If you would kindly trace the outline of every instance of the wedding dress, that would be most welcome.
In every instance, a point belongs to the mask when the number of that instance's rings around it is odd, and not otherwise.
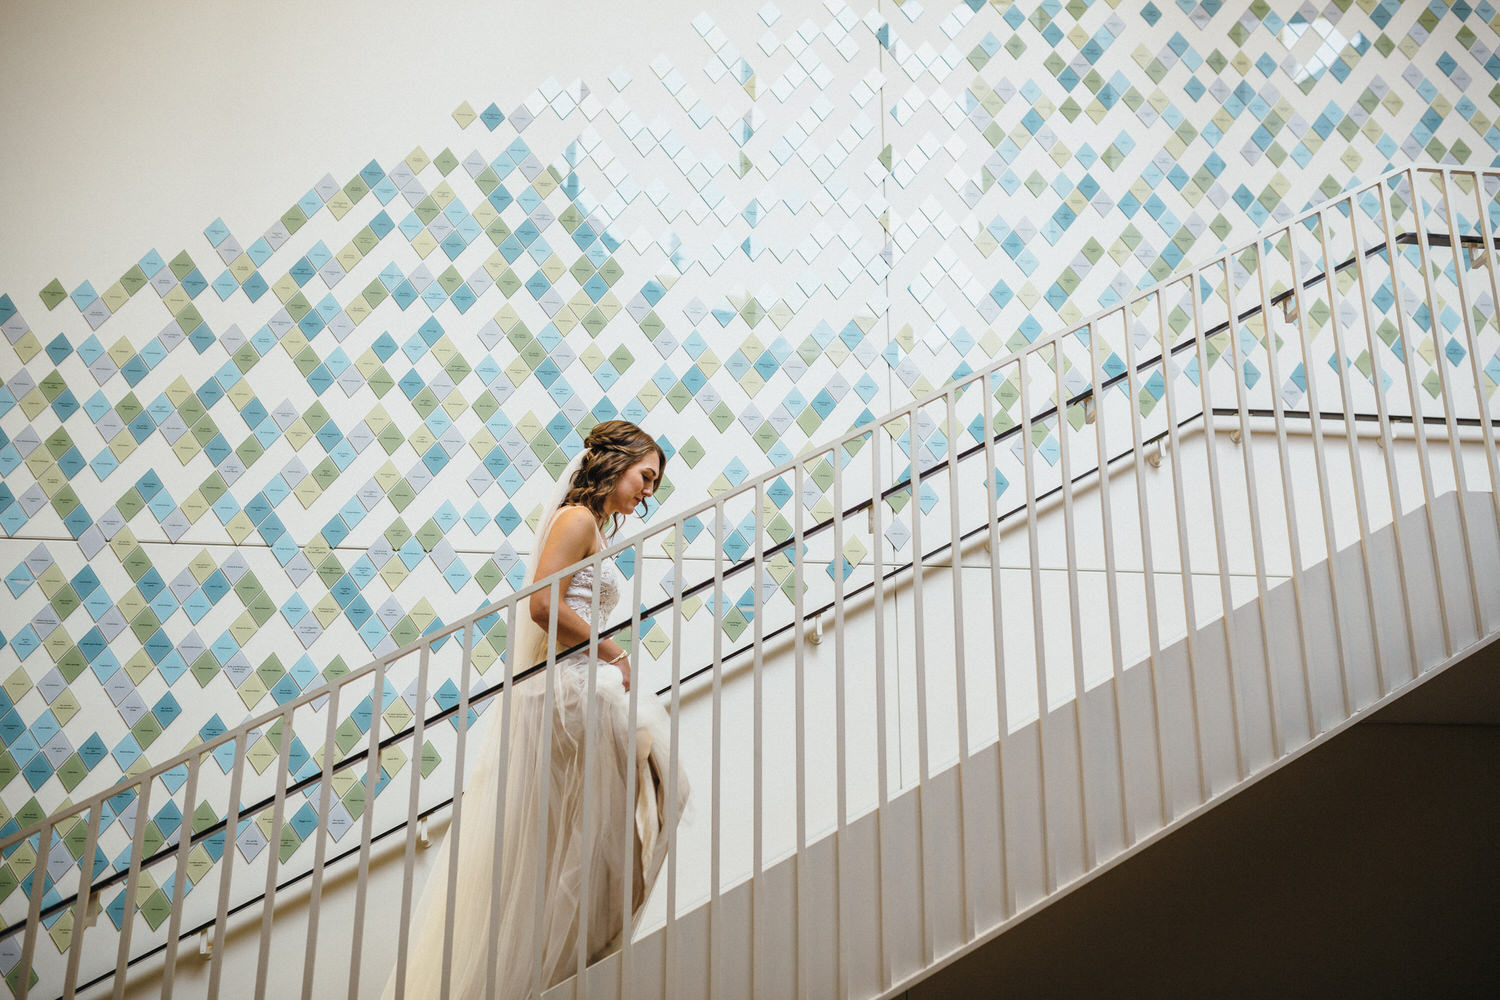
[[[547,675],[542,671],[516,684],[513,692],[503,828],[497,832],[495,819],[500,787],[502,697],[498,694],[469,735],[469,758],[476,763],[463,788],[450,996],[456,1000],[523,1000],[531,987],[534,955],[540,953],[540,990],[559,983],[576,971],[586,843],[590,849],[588,870],[587,955],[591,963],[617,948],[624,934],[630,933],[666,856],[668,820],[687,803],[687,783],[678,769],[676,809],[669,811],[669,718],[660,700],[647,690],[637,691],[636,724],[630,725],[630,698],[617,667],[601,663],[596,670],[594,746],[586,753],[589,663],[586,651],[556,661],[551,716],[546,716]],[[404,995],[409,999],[440,996],[451,832],[438,850],[413,920]],[[588,622],[596,585],[600,602],[596,630],[618,602],[619,587],[613,566],[606,561],[597,581],[592,566],[575,571],[562,600]],[[626,804],[627,769],[635,766],[635,802]],[[486,993],[487,963],[497,963],[496,993]],[[547,782],[546,831],[539,834],[543,781]],[[631,880],[631,913],[623,913],[625,879]],[[393,969],[382,996],[395,997],[396,973]],[[502,834],[500,870],[495,872],[495,837]],[[492,924],[492,900],[498,894],[499,921]],[[537,924],[536,905],[540,894],[541,920]]]

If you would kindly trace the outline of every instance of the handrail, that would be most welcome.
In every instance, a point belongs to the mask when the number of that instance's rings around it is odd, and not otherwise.
[[[393,662],[426,647],[435,647],[472,624],[495,615],[571,575],[577,567],[627,551],[645,537],[662,533],[718,506],[723,501],[716,496],[676,515],[667,525],[650,527],[611,545],[583,561],[561,569],[452,623],[442,626],[339,677],[308,690],[276,708],[174,756],[137,775],[56,812],[0,840],[0,855],[29,837],[40,833],[45,825],[58,822],[127,791],[132,786],[147,782],[233,739],[239,734],[270,725],[288,712],[327,695],[333,686],[343,686],[372,672],[379,662]],[[1122,309],[1118,303],[1038,339],[893,410],[871,422],[881,425],[943,399],[950,390],[962,389],[1029,355],[1049,346],[1068,333],[1089,327]],[[741,484],[734,492],[739,494],[791,472],[804,460],[795,457]],[[807,451],[813,454],[830,453],[866,435],[863,424],[825,445]],[[1403,233],[1390,238],[1397,245],[1419,245],[1418,233]],[[1196,268],[1175,272],[1151,288],[1164,287],[1200,269]],[[910,488],[910,477],[882,491],[880,500]],[[1060,407],[1054,406],[1031,416],[1031,424],[1055,415]],[[1100,388],[1110,388],[1128,377],[1128,371],[1101,381]],[[643,618],[671,607],[669,599],[643,610]],[[683,598],[699,593],[713,584],[705,581],[683,591]],[[1366,186],[1374,186],[1411,169],[1392,170]],[[822,532],[832,521],[817,523],[803,532],[804,537]],[[1172,347],[1173,356],[1192,347],[1196,341],[1190,338]],[[1092,389],[1069,398],[1065,405],[1072,406],[1093,395]],[[1260,235],[1236,251],[1218,257],[1233,257],[1257,245]],[[1372,256],[1388,248],[1390,242],[1374,244],[1363,256]],[[1443,233],[1426,235],[1429,247],[1449,238]],[[1487,245],[1483,238],[1461,237],[1461,245]],[[1225,331],[1227,322],[1205,330],[1205,338]],[[790,539],[766,551],[767,557],[790,547]],[[1142,371],[1161,361],[1160,355],[1136,365]],[[872,499],[853,506],[848,513],[868,509]],[[946,468],[947,459],[927,466],[930,472]],[[1019,425],[1003,431],[997,441],[1019,432]],[[601,638],[626,628],[623,623],[601,633]],[[743,561],[725,570],[726,575],[743,570]],[[982,443],[959,455],[962,459],[982,449]],[[1141,301],[1155,293],[1146,290],[1129,301]],[[1283,303],[1292,291],[1271,299],[1272,304]],[[1354,265],[1355,257],[1336,266],[1335,271]],[[1254,307],[1238,318],[1257,315],[1262,308]],[[1325,273],[1309,280],[1327,280]],[[1491,242],[1500,249],[1500,237]]]
[[[339,691],[345,686],[387,664],[418,651],[438,648],[452,636],[477,627],[479,623],[515,608],[528,596],[554,586],[580,566],[604,559],[641,545],[647,538],[675,531],[679,538],[686,521],[708,511],[722,509],[725,498],[719,495],[678,515],[672,521],[643,530],[573,566],[567,567],[455,622],[432,629],[425,635],[364,665],[356,670],[306,691],[271,711],[190,748],[144,772],[33,823],[0,841],[0,852],[7,851],[43,831],[54,830],[58,824],[89,809],[98,810],[102,804],[118,796],[131,794],[167,772],[193,761],[201,761],[204,754],[235,741],[241,741],[250,733],[280,720],[290,719],[295,709]],[[1297,281],[1294,261],[1292,288],[1270,299],[1262,298],[1262,305],[1251,308],[1223,323],[1196,331],[1182,342],[1170,346],[1167,351],[1133,365],[1127,364],[1126,370],[1109,379],[1097,374],[1088,389],[1069,397],[1063,393],[1059,372],[1058,405],[1027,415],[1024,400],[1021,419],[1018,423],[995,435],[993,428],[982,442],[960,451],[950,442],[949,457],[928,464],[914,446],[905,476],[870,497],[803,530],[799,519],[797,532],[790,538],[758,552],[761,558],[784,553],[809,537],[834,527],[841,519],[874,508],[879,501],[912,489],[914,481],[945,469],[954,469],[958,462],[988,451],[997,442],[1006,440],[1041,421],[1057,417],[1066,408],[1089,400],[1106,389],[1163,363],[1167,355],[1173,356],[1201,345],[1203,339],[1221,334],[1237,321],[1242,322],[1277,305],[1284,306],[1289,301],[1300,303],[1300,291],[1326,281],[1329,277],[1356,265],[1360,259],[1389,251],[1392,245],[1415,245],[1424,249],[1440,246],[1471,249],[1500,247],[1500,241],[1482,237],[1459,236],[1456,240],[1443,233],[1391,233],[1388,222],[1386,231],[1388,242],[1357,248],[1354,256],[1304,281]],[[893,410],[883,418],[860,425],[831,444],[805,450],[802,456],[781,464],[731,491],[730,496],[742,495],[794,470],[801,474],[810,458],[832,453],[851,442],[877,435],[880,427],[896,420],[913,419],[922,407],[941,401],[945,396],[951,401],[958,392],[983,379],[987,391],[992,374],[1052,345],[1060,352],[1060,341],[1066,334],[1093,327],[1100,319],[1118,314],[1127,315],[1130,305],[1160,294],[1160,288],[1188,278],[1196,279],[1199,272],[1227,263],[1233,254],[1221,254],[1209,265],[1174,274],[1146,291],[1098,312],[1095,316],[1044,337],[936,390]],[[226,830],[227,822],[222,820],[197,833],[191,832],[190,815],[184,815],[177,842],[143,860],[138,858],[128,872],[115,872],[87,884],[91,894],[117,884],[148,865],[158,863],[173,854]],[[241,816],[253,815],[275,803],[278,810],[286,795],[303,790],[362,761],[368,762],[371,749],[364,749],[279,790],[276,796],[248,806],[235,806],[232,811]],[[377,751],[403,741],[419,732],[422,725],[438,723],[451,718],[465,706],[493,697],[507,686],[503,681],[472,695],[466,694],[458,706],[443,710],[379,741],[374,747]],[[1102,474],[1115,462],[1127,457],[1140,454],[1141,442],[1137,441],[1131,448],[1109,457],[1077,476],[1064,475],[1064,484],[1034,496],[1028,496],[1028,504],[1005,511],[994,519],[999,523],[1012,518],[1038,501],[1065,489],[1091,475]],[[642,617],[656,615],[684,599],[721,585],[722,579],[757,565],[742,559],[717,574],[718,580],[707,580],[685,587],[679,581],[675,598],[659,602],[640,613]],[[912,559],[879,576],[886,581],[921,565],[947,549],[992,527],[989,521],[982,527],[960,534],[955,521],[954,540],[937,547],[930,552],[921,552],[919,542]],[[1238,415],[1243,419],[1249,412],[1243,406],[1237,410],[1209,406],[1206,394],[1203,410],[1171,424],[1170,429],[1150,439],[1155,441],[1208,414],[1219,416]],[[413,819],[430,815],[446,806],[449,799],[420,812],[374,838],[381,839],[398,830],[409,827]],[[800,622],[827,611],[829,605],[798,616],[798,620],[771,631],[765,638],[773,638],[800,626]],[[35,898],[29,921],[0,928],[0,941],[13,935],[38,917]],[[77,902],[79,896],[75,896],[50,905],[39,915],[49,917]],[[1435,418],[1406,418],[1382,413],[1378,418],[1389,423],[1407,420],[1419,425],[1435,422]],[[1481,421],[1456,418],[1449,413],[1446,422],[1448,427],[1480,425]],[[1343,411],[1330,411],[1326,416],[1357,420],[1377,417]],[[515,674],[512,680],[520,680],[546,668],[543,663],[527,667]],[[1383,184],[1388,178],[1407,174],[1414,169],[1429,170],[1434,168],[1403,168],[1389,173],[1371,184]],[[1318,410],[1315,400],[1310,400],[1311,409],[1304,415],[1316,422],[1325,415]],[[703,674],[712,666],[699,668],[678,679],[678,685]],[[716,659],[718,663],[740,656],[751,647],[747,645]],[[267,897],[263,895],[237,904],[231,912],[236,913]],[[629,623],[623,622],[600,632],[600,637],[617,633]],[[873,582],[843,595],[846,600],[877,585]],[[1254,247],[1257,253],[1264,236],[1258,236],[1239,253]],[[594,639],[562,651],[559,655],[585,649]],[[311,871],[300,874],[281,884],[290,885],[310,875]],[[1332,204],[1343,202],[1353,206],[1353,194],[1347,194]],[[372,707],[379,712],[379,692],[372,692]],[[354,852],[347,850],[326,862],[332,864]],[[220,918],[216,918],[180,937],[213,925]],[[1296,416],[1278,408],[1272,415],[1277,417]],[[128,960],[130,964],[149,956],[153,951]],[[1274,231],[1289,233],[1292,222]],[[1163,324],[1161,340],[1168,340],[1168,331]],[[232,838],[226,842],[226,849],[233,850]],[[287,729],[284,738],[291,739],[293,734]],[[186,830],[186,844],[181,840]],[[85,859],[85,868],[92,859]],[[122,963],[125,948],[122,942]]]
[[[1030,424],[1055,417],[1060,408],[1072,407],[1095,397],[1093,386],[1067,399],[1062,407],[1053,406],[1031,415]],[[448,633],[501,613],[508,601],[471,614],[468,618],[435,631]],[[1135,454],[1133,445],[1070,479],[1075,486],[1106,467]],[[370,750],[366,748],[337,760],[327,772],[334,775],[367,760]],[[91,885],[91,895],[127,880],[128,870],[103,875]],[[177,843],[168,843],[141,861],[145,868],[165,860],[178,851]],[[404,743],[415,730],[415,723],[380,740],[377,750]],[[287,796],[312,787],[324,778],[324,768],[285,788]],[[469,695],[471,707],[503,692],[504,680]],[[909,465],[907,474],[879,493],[879,501],[911,489]],[[190,844],[208,839],[225,829],[224,819],[190,835]],[[446,635],[436,639],[422,638],[409,644],[411,651],[387,653],[385,659],[394,660],[424,646],[444,641]],[[425,717],[423,726],[431,726],[456,716],[459,704]],[[1500,238],[1488,241],[1480,237],[1460,236],[1461,247],[1500,247]],[[683,588],[683,599],[712,589],[716,582],[711,578]],[[802,533],[803,540],[831,529],[834,517],[815,522]],[[76,902],[76,894],[44,907],[43,918],[52,916]],[[241,815],[252,815],[272,806],[274,798],[269,796],[241,808]],[[875,499],[864,499],[846,508],[840,516],[845,519],[870,509]],[[537,674],[546,668],[546,659],[514,673],[513,683]],[[724,568],[722,576],[726,579],[754,566],[751,560],[741,559]],[[673,606],[671,598],[642,609],[641,618],[652,618]],[[1442,232],[1424,233],[1429,246],[1452,246],[1452,239]],[[997,445],[1020,433],[1024,426],[1019,423],[993,435],[992,440]],[[945,471],[953,459],[945,458],[923,466],[923,476]],[[1297,290],[1289,289],[1269,299],[1268,305],[1275,308],[1293,300]],[[1128,370],[1100,381],[1100,393],[1128,379]],[[792,547],[795,537],[766,548],[764,555],[767,559]],[[984,441],[956,453],[960,462],[984,452]],[[1242,323],[1264,312],[1261,306],[1254,305],[1236,315],[1235,322]],[[1138,361],[1134,369],[1139,373],[1161,364],[1160,354]],[[1173,356],[1195,347],[1197,336],[1191,336],[1170,348]],[[1418,233],[1397,233],[1395,245],[1419,245]],[[884,580],[890,581],[916,564],[915,560],[898,565],[885,573]],[[778,637],[795,628],[793,621],[763,634],[763,641]],[[685,684],[712,669],[712,663],[685,673],[679,681]],[[1329,279],[1326,271],[1305,278],[1300,287],[1310,288]],[[629,626],[628,620],[600,630],[600,638],[611,637]],[[1204,337],[1217,336],[1231,328],[1227,320],[1204,330]],[[21,931],[24,922],[0,927],[0,941]],[[558,658],[585,650],[591,644],[586,640],[558,652]],[[999,514],[998,521],[1003,522],[1026,510],[1025,503]],[[1382,241],[1363,251],[1364,258],[1376,256],[1389,247]],[[307,691],[296,701],[313,700],[330,685],[326,684]],[[1331,269],[1336,274],[1356,265],[1358,257],[1349,257]],[[945,543],[921,555],[922,562],[940,555],[952,543]],[[723,655],[721,663],[738,657],[752,647],[743,645]],[[1198,411],[1177,422],[1179,429],[1200,420],[1204,413]],[[873,581],[845,593],[846,600],[874,588]],[[237,732],[261,727],[245,724],[216,738],[222,742]],[[803,621],[828,612],[831,604],[803,614]],[[660,533],[663,529],[657,528],[636,535],[618,545],[628,548],[640,535]],[[1035,497],[1038,502],[1063,491],[1061,484]],[[559,577],[593,561],[594,556],[559,571]],[[451,796],[420,814],[424,817],[452,802]],[[1143,442],[1147,446],[1170,435],[1166,429]],[[1215,407],[1214,416],[1235,416],[1239,411]],[[1459,426],[1479,426],[1478,419],[1456,418]],[[963,533],[963,541],[977,536],[987,525]],[[309,873],[301,873],[278,887],[283,888],[303,879]],[[407,820],[378,835],[382,837],[406,827]],[[1247,410],[1250,416],[1272,416],[1271,411]],[[1411,422],[1409,417],[1389,415],[1390,422]],[[202,743],[182,756],[205,753]],[[285,705],[269,717],[271,722],[285,714]],[[544,581],[523,593],[529,594],[548,585]],[[1356,419],[1376,420],[1375,415],[1356,415]],[[1426,422],[1442,425],[1443,420],[1430,417]],[[663,696],[671,690],[670,684],[656,693]],[[0,852],[12,846],[9,841],[0,844]],[[177,764],[158,765],[164,772]],[[958,382],[966,384],[976,376],[968,376]],[[1330,412],[1320,415],[1329,419],[1337,414]],[[131,780],[130,785],[138,784],[144,777]],[[17,833],[11,839],[21,839],[25,834]],[[1078,329],[1092,324],[1086,323],[1071,328]],[[831,449],[814,450],[818,455]],[[253,905],[253,898],[241,905]]]
[[[470,707],[499,695],[504,689],[504,681],[471,694]],[[425,820],[452,805],[451,795],[416,813],[415,821]],[[405,819],[371,836],[372,845],[406,829],[413,819]],[[362,846],[357,844],[324,860],[325,870],[361,852]],[[277,883],[277,893],[311,878],[314,869],[309,868]],[[915,568],[916,559],[899,564],[881,575],[886,584]],[[229,908],[230,917],[254,906],[265,898],[264,890]],[[424,724],[429,727],[456,716],[459,704],[427,717]],[[181,941],[212,928],[216,921],[212,917],[178,934]],[[762,642],[772,640],[795,630],[795,620],[763,633]],[[128,873],[122,872],[103,877],[92,885],[95,892],[121,882]],[[129,959],[129,965],[133,966],[163,952],[168,944],[162,943]],[[368,759],[367,748],[337,762],[335,772]],[[724,664],[754,651],[754,644],[746,644],[725,653],[720,660]],[[933,560],[952,548],[951,542],[944,542],[922,553],[921,562]],[[713,670],[713,663],[684,674],[679,682],[684,685]],[[988,522],[962,533],[960,540],[967,543],[989,529]],[[845,601],[875,589],[874,580],[848,591],[844,595]],[[175,843],[142,861],[143,867],[179,850]],[[831,611],[834,605],[830,602],[802,614],[803,622]],[[1073,476],[1070,482],[1076,486],[1101,472],[1099,466]],[[1135,455],[1133,446],[1105,460],[1103,468]],[[224,828],[223,821],[190,836],[197,842]],[[411,735],[411,727],[381,741],[380,750]],[[1000,514],[996,521],[1005,522],[1026,511],[1025,503]],[[288,787],[287,795],[317,782],[322,772]],[[1179,429],[1201,421],[1205,415],[1199,411],[1176,423]],[[1054,497],[1064,490],[1060,484],[1036,496],[1038,501]],[[1237,417],[1236,409],[1217,407],[1211,412],[1217,417]],[[1312,414],[1307,411],[1283,411],[1285,417],[1311,420]],[[1171,431],[1164,430],[1143,441],[1143,447],[1167,438]],[[75,902],[76,896],[42,912],[45,917]],[[1459,426],[1478,427],[1481,421],[1474,418],[1455,418]],[[112,971],[79,986],[80,990],[110,979]],[[1442,427],[1443,418],[1426,417],[1423,423]],[[1272,412],[1250,409],[1250,416],[1270,417]],[[19,929],[20,925],[0,929],[0,938]],[[1379,419],[1373,415],[1356,414],[1355,420],[1372,421]],[[544,662],[526,671],[527,676],[546,667]],[[1392,422],[1411,423],[1410,417],[1392,417]],[[670,684],[656,692],[659,697],[671,692]],[[1344,416],[1340,413],[1326,413],[1324,417]],[[583,643],[568,652],[577,651],[588,644]],[[256,812],[255,808],[247,807],[241,812]],[[271,805],[269,798],[260,808]]]
[[[125,792],[128,788],[154,778],[234,738],[236,733],[264,728],[291,710],[325,695],[332,686],[346,684],[368,672],[380,661],[392,662],[428,646],[434,647],[473,623],[501,613],[512,604],[543,590],[596,558],[607,558],[631,548],[643,536],[659,534],[670,526],[645,529],[591,557],[537,581],[457,621],[439,627],[349,673],[308,690],[274,710],[182,752],[141,774],[93,795],[1,840],[0,855],[41,829],[43,823],[63,819]],[[990,375],[1025,354],[1035,352],[1066,333],[1086,328],[1122,308],[1118,303],[1064,329],[1043,337],[949,384],[959,389]],[[743,492],[758,482],[769,482],[793,469],[802,460],[793,458],[743,484],[734,492]],[[892,411],[878,424],[942,398],[949,389],[945,386]],[[863,425],[829,445],[810,451],[823,455],[864,436]],[[716,497],[674,517],[673,526],[714,508],[720,501]],[[1461,247],[1500,248],[1500,237],[1487,241],[1484,237],[1460,236]],[[881,501],[911,488],[910,473],[881,492]],[[1452,239],[1443,232],[1423,233],[1429,246],[1452,246]],[[832,518],[814,523],[803,532],[804,539],[832,528]],[[705,580],[683,589],[684,599],[711,589],[713,580]],[[671,598],[642,609],[642,618],[652,617],[672,606]],[[1395,233],[1395,245],[1420,245],[1419,233]],[[1100,381],[1100,391],[1112,387],[1129,378],[1128,370]],[[1280,306],[1292,299],[1297,290],[1289,289],[1269,299],[1268,306]],[[1094,396],[1092,387],[1068,398],[1063,407],[1076,405]],[[841,516],[847,517],[871,508],[873,498],[851,505]],[[1031,416],[1031,424],[1054,417],[1060,408],[1054,405]],[[1191,349],[1197,341],[1191,336],[1172,346],[1172,356]],[[767,559],[792,547],[793,538],[766,549]],[[1373,244],[1361,255],[1368,259],[1388,249],[1387,241]],[[946,458],[923,466],[926,473],[945,471],[950,460]],[[517,682],[546,667],[543,661],[517,672]],[[994,435],[997,444],[1020,432],[1020,423]],[[1139,361],[1135,370],[1144,371],[1162,362],[1161,355]],[[742,572],[751,564],[741,560],[723,570],[726,577]],[[1235,316],[1240,323],[1264,311],[1257,304]],[[1321,271],[1301,283],[1308,288],[1326,281],[1329,274]],[[1204,330],[1204,337],[1216,336],[1231,327],[1227,321]],[[1358,256],[1345,259],[1332,269],[1336,274],[1356,265]],[[961,461],[983,450],[982,441],[957,455]],[[622,622],[600,632],[602,639],[629,626]],[[586,641],[559,652],[559,657],[585,649]],[[1164,286],[1182,278],[1179,272],[1151,287]],[[1226,257],[1232,257],[1256,245],[1258,238]],[[1406,171],[1392,170],[1376,184]],[[1147,290],[1131,299],[1137,302],[1153,293]],[[0,927],[0,941],[12,929]],[[306,786],[302,782],[288,791]],[[259,808],[270,805],[269,798]]]

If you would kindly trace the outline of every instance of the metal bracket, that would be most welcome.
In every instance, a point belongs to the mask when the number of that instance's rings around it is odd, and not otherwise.
[[[815,645],[820,645],[823,639],[823,616],[821,612],[814,616],[813,623],[813,628],[811,632],[808,636],[810,642]]]
[[[213,949],[213,940],[209,932],[210,928],[206,928],[199,933],[198,952],[198,956],[206,958],[211,957]]]
[[[428,827],[428,817],[423,817],[418,821],[417,830],[417,843],[426,848],[430,846],[430,841]]]
[[[1242,434],[1240,428],[1232,428],[1229,433],[1230,440],[1235,444],[1238,445],[1242,443]]]
[[[1165,455],[1164,438],[1158,438],[1149,447],[1146,456],[1147,462],[1154,468],[1160,468]]]

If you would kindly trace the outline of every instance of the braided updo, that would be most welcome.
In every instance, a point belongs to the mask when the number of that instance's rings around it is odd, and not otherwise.
[[[605,515],[605,504],[621,475],[637,462],[655,452],[664,473],[666,462],[665,452],[645,431],[630,421],[615,419],[599,423],[589,432],[581,463],[562,504],[582,506],[590,510],[596,521],[603,523]],[[616,531],[623,522],[623,516],[617,513],[612,531]]]

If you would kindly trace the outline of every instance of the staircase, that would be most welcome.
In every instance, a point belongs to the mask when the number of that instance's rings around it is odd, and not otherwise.
[[[1240,248],[1008,356],[603,552],[627,570],[628,641],[638,678],[668,698],[696,801],[674,830],[668,864],[636,937],[547,996],[890,997],[905,989],[1500,637],[1500,467],[1494,432],[1500,341],[1494,229],[1500,174],[1415,167],[1394,172]],[[0,967],[14,996],[374,996],[405,948],[404,927],[427,862],[418,845],[458,822],[468,728],[479,711],[508,711],[510,685],[538,668],[512,662],[504,647],[528,589],[0,841],[0,857],[36,859],[34,874],[0,902]],[[172,802],[194,832],[160,826],[162,804]]]

